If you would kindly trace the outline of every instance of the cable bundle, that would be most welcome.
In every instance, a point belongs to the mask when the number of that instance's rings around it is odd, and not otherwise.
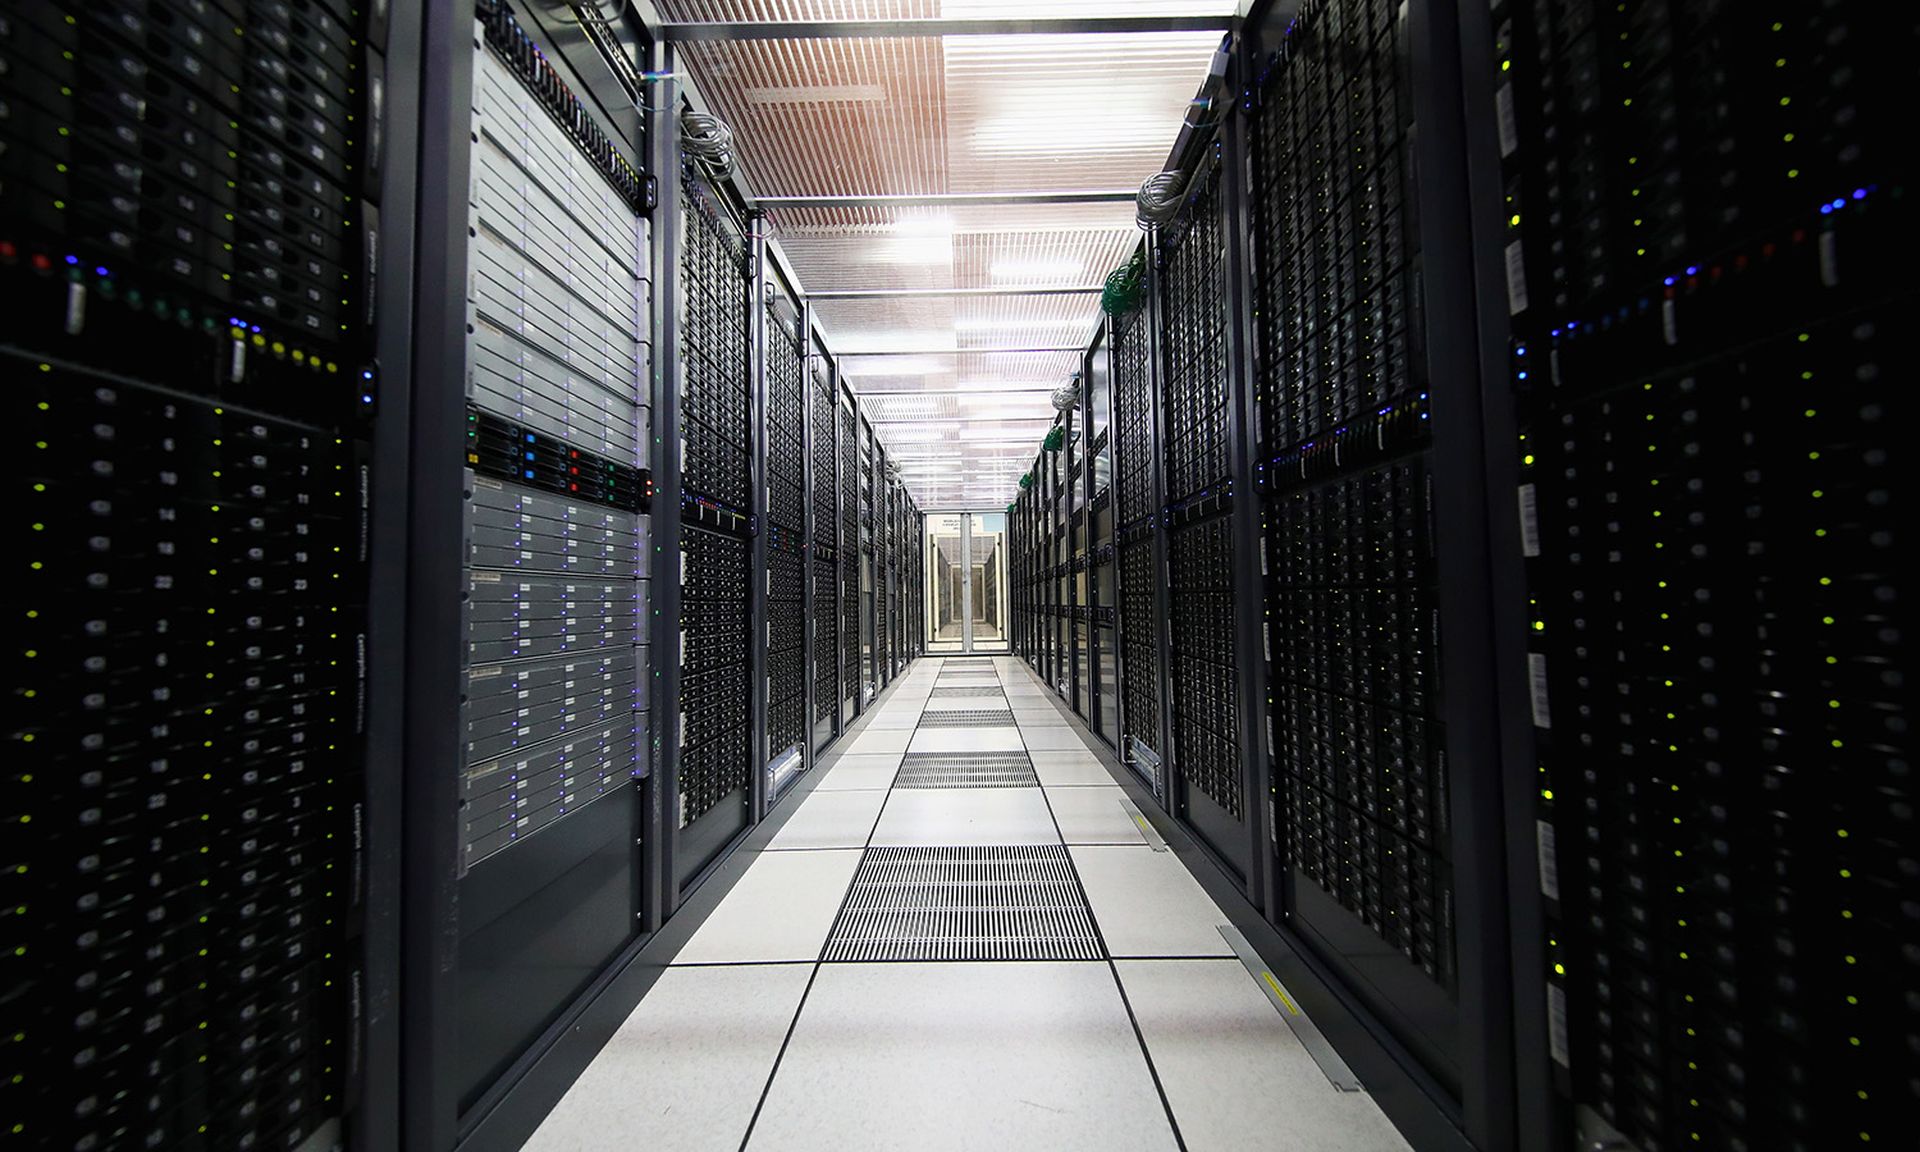
[[[1102,309],[1105,314],[1118,317],[1134,309],[1139,303],[1144,288],[1146,264],[1145,252],[1143,248],[1137,250],[1129,262],[1109,275],[1105,281],[1102,296]]]
[[[1143,182],[1136,196],[1136,223],[1145,232],[1171,221],[1181,206],[1190,178],[1188,174],[1177,170],[1169,170],[1156,174]]]
[[[683,110],[681,118],[682,145],[685,152],[710,180],[723,180],[733,171],[732,130],[718,118],[709,114]]]

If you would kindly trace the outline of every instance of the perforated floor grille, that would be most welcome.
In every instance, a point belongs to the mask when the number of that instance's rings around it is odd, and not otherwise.
[[[919,719],[919,728],[956,727],[1012,726],[1015,722],[1011,709],[961,709],[941,711],[923,711]]]
[[[1098,960],[1105,956],[1063,844],[1027,846],[922,847],[872,848],[866,852],[844,908],[826,945],[825,961]]]
[[[991,674],[977,674],[955,675],[944,674],[935,680],[934,689],[965,687],[991,687],[997,689],[1002,685],[999,679]]]
[[[1004,695],[999,687],[976,686],[956,687],[944,687],[936,686],[929,695],[929,700],[966,699],[975,698],[988,698]]]
[[[1011,753],[911,753],[904,757],[893,784],[896,789],[1039,787],[1039,782],[1026,753]]]

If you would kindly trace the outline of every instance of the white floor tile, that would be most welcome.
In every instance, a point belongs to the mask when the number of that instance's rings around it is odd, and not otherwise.
[[[1009,725],[977,728],[963,727],[924,728],[912,734],[912,742],[906,747],[909,752],[955,752],[978,751],[1010,752],[1023,750],[1023,746],[1017,729]]]
[[[1232,955],[1231,950],[1217,928],[1229,921],[1172,852],[1157,852],[1147,847],[1084,846],[1070,849],[1094,915],[1111,954],[1116,957],[1188,956]]]
[[[1023,727],[1068,727],[1069,723],[1065,716],[1050,708],[1014,707],[1009,708],[1014,714],[1016,723]]]
[[[855,849],[845,851],[759,852],[750,867],[673,960],[674,964],[803,961],[817,959],[863,853]]]
[[[1087,745],[1080,735],[1069,726],[1061,725],[1040,725],[1021,728],[1027,749],[1031,751],[1086,751]]]
[[[1083,749],[1076,751],[1033,751],[1028,755],[1043,786],[1058,787],[1089,785],[1109,786],[1114,784],[1113,776],[1094,754]]]
[[[1067,844],[1104,844],[1135,845],[1144,844],[1146,840],[1131,814],[1121,803],[1124,793],[1119,786],[1105,787],[1071,787],[1049,792],[1048,800],[1063,839]]]
[[[835,964],[822,967],[800,1016],[748,1147],[765,1152],[855,1152],[866,1150],[930,1152],[994,1149],[1106,1152],[1174,1148],[1173,1136],[1108,969],[1099,963],[978,963],[974,964]]]
[[[815,791],[838,791],[884,789],[891,787],[904,753],[886,753],[882,754],[847,754],[839,757],[815,786]]]
[[[1239,960],[1221,960],[1121,962],[1116,966],[1189,1152],[1224,1152],[1255,1147],[1279,1152],[1406,1152],[1408,1146],[1368,1094],[1336,1092]]]
[[[902,752],[906,751],[913,734],[910,730],[865,728],[847,744],[845,751],[850,754],[864,754]]]
[[[947,846],[1056,844],[1061,840],[1040,789],[1035,788],[939,789],[895,789],[891,794],[873,834],[872,846]]]
[[[736,1152],[812,973],[811,964],[668,969],[526,1144],[523,1152],[605,1152],[610,1149],[672,1148],[676,1152]]]
[[[887,794],[882,791],[821,791],[816,789],[804,801],[799,808],[768,844],[768,849],[860,848],[864,846]]]
[[[867,731],[911,729],[918,726],[921,714],[920,706],[905,707],[895,704],[884,707],[868,721]]]

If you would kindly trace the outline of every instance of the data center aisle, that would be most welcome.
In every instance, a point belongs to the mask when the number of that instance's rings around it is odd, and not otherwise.
[[[821,780],[526,1146],[535,1152],[654,1148],[666,1150],[1033,1149],[1282,1149],[1303,1152],[1392,1152],[1408,1147],[1366,1094],[1336,1092],[1220,934],[1224,917],[1175,855],[1148,841],[1116,782],[1024,664],[1008,658],[925,658],[919,660],[851,734]]]

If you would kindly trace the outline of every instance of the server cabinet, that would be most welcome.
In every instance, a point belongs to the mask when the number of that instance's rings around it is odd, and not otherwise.
[[[8,306],[0,317],[14,561],[4,796],[8,1029],[0,1053],[10,1147],[241,1147],[337,1141],[361,1129],[367,1013],[348,990],[367,986],[370,933],[389,929],[369,914],[367,796],[389,784],[369,779],[366,758],[367,503],[396,477],[373,467],[370,418],[385,397],[375,322],[389,316],[375,292],[388,160],[370,90],[386,91],[387,26],[344,4],[179,4],[163,14],[129,3],[9,5],[0,18],[0,276]]]
[[[839,572],[842,527],[836,498],[839,491],[840,429],[832,363],[810,336],[809,406],[811,530],[809,544],[813,597],[808,619],[812,635],[814,707],[810,723],[815,751],[825,747],[839,729],[840,700],[844,697],[840,667],[842,619]]]
[[[861,461],[856,407],[850,392],[843,388],[835,409],[838,413],[840,465],[839,476],[840,557],[838,582],[841,611],[841,711],[843,727],[857,715],[863,700],[861,658],[864,615],[862,609],[863,552],[860,513],[860,491]]]
[[[1252,871],[1248,827],[1246,766],[1239,738],[1241,707],[1235,613],[1236,542],[1232,531],[1231,444],[1233,389],[1229,374],[1227,257],[1221,162],[1210,154],[1194,175],[1187,207],[1159,236],[1159,275],[1161,474],[1168,523],[1169,601],[1172,647],[1168,668],[1172,721],[1169,741],[1176,773],[1170,795],[1176,814],[1187,820],[1220,858],[1243,879]]]
[[[1122,760],[1145,779],[1164,803],[1162,766],[1168,754],[1163,736],[1162,645],[1165,617],[1161,604],[1165,564],[1160,543],[1157,418],[1150,305],[1138,305],[1110,320],[1112,399],[1115,467],[1114,502],[1117,538],[1119,659]]]
[[[766,658],[766,793],[770,804],[806,765],[806,688],[811,674],[805,662],[804,584],[810,577],[806,536],[805,438],[810,379],[806,356],[808,340],[796,291],[782,281],[774,281],[766,303],[764,440],[766,456],[766,510],[761,533],[765,536]]]
[[[1517,922],[1515,953],[1546,1029],[1521,1056],[1546,1069],[1553,1088],[1549,1135],[1557,1147],[1618,1137],[1638,1148],[1833,1148],[1894,1140],[1913,1114],[1917,960],[1906,648],[1910,602],[1894,558],[1914,489],[1897,438],[1914,358],[1896,319],[1910,313],[1912,151],[1899,116],[1916,30],[1906,14],[1879,4],[1495,4],[1476,78],[1493,91],[1504,198],[1497,229],[1512,338],[1505,368],[1520,423],[1504,463],[1517,486],[1527,596],[1526,656],[1537,769],[1517,872],[1545,920]]]
[[[752,816],[751,717],[749,703],[755,673],[749,613],[754,505],[751,430],[749,270],[746,227],[730,197],[686,161],[676,180],[682,216],[678,310],[679,324],[682,530],[680,744],[673,868],[678,882],[684,888],[748,826]]]
[[[463,1109],[469,1108],[633,934],[639,884],[632,856],[636,778],[645,773],[649,699],[648,590],[643,561],[650,548],[649,484],[639,465],[653,422],[640,383],[648,373],[649,240],[639,176],[608,141],[578,128],[587,115],[506,8],[485,12],[473,65],[468,281],[464,750],[459,782],[459,925],[454,1025],[461,1037],[455,1069]]]

